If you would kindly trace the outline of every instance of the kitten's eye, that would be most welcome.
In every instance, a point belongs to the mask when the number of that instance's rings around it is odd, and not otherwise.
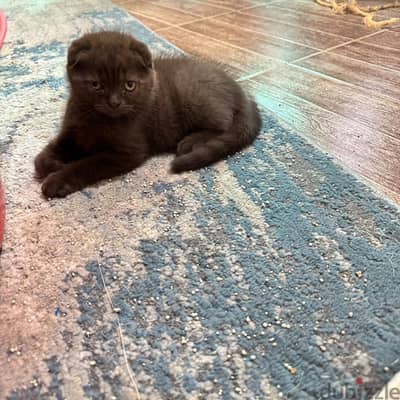
[[[132,81],[127,81],[125,84],[125,89],[128,91],[133,91],[136,87],[136,82]]]
[[[92,85],[93,89],[98,90],[102,87],[101,86],[100,82],[96,81],[92,81]]]

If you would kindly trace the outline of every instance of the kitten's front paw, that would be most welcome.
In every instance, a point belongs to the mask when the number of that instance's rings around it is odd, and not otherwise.
[[[50,174],[45,180],[42,185],[42,191],[43,195],[47,198],[59,198],[64,197],[80,189],[71,182],[68,181],[64,175],[60,172],[56,172]]]
[[[65,165],[60,161],[52,157],[45,152],[41,152],[34,160],[35,172],[35,178],[40,181],[46,178],[50,174],[54,172],[58,171]]]

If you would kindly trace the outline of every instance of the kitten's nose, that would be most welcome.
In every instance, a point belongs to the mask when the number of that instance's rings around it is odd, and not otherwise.
[[[109,100],[109,104],[111,108],[116,109],[121,105],[121,101],[118,96],[112,94]]]

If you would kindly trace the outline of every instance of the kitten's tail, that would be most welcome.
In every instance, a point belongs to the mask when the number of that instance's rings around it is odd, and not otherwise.
[[[260,131],[262,123],[261,117],[259,111],[255,102],[249,102],[250,112],[240,111],[234,116],[232,125],[229,131],[219,134],[203,143],[196,143],[191,152],[176,157],[173,161],[171,167],[172,172],[179,173],[186,171],[194,170],[214,164],[216,162],[244,149],[252,143],[258,135]]]

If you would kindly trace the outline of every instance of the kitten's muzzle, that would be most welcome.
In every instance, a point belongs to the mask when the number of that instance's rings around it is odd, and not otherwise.
[[[112,95],[109,100],[108,103],[110,107],[110,108],[114,109],[114,110],[120,107],[121,103],[121,99],[117,96],[116,95]]]

